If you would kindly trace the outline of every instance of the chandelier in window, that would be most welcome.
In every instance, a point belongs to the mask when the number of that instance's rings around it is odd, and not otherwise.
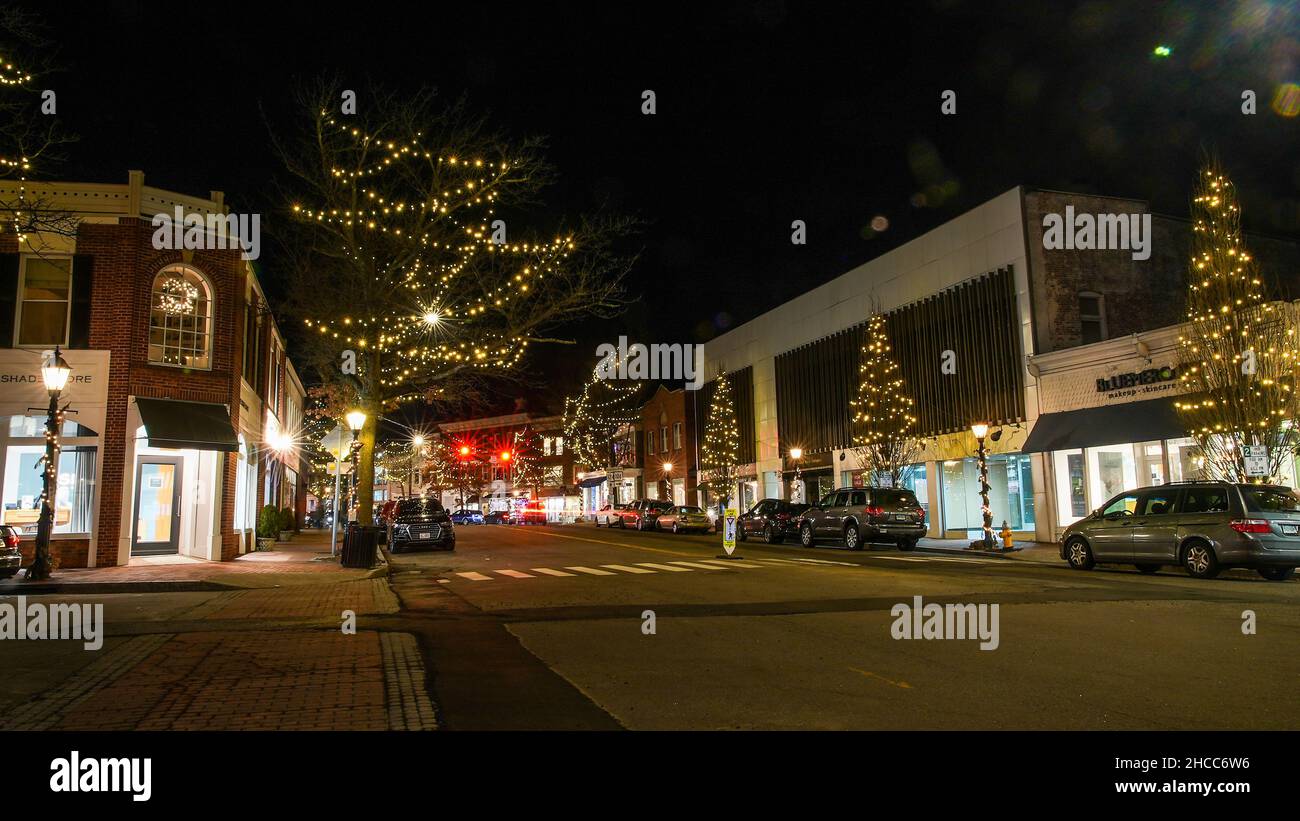
[[[195,314],[196,305],[199,295],[198,287],[181,276],[172,276],[163,281],[159,289],[159,306],[166,314],[180,316]]]

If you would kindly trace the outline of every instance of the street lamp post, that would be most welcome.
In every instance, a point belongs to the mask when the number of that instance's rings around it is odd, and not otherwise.
[[[664,478],[663,480],[665,488],[665,496],[670,498],[672,493],[672,473],[674,466],[671,461],[665,461],[662,465],[662,469]]]
[[[983,540],[986,549],[993,549],[994,545],[992,521],[992,514],[989,498],[990,486],[988,482],[987,455],[985,444],[989,426],[985,423],[974,423],[971,427],[972,432],[977,440],[977,454],[980,483],[980,493],[983,524]]]
[[[412,442],[411,466],[410,473],[414,475],[412,487],[412,495],[414,495],[417,488],[422,488],[421,475],[422,471],[418,468],[417,456],[425,443],[425,438],[418,434],[413,437]]]
[[[789,452],[790,457],[795,461],[795,468],[794,486],[799,489],[799,497],[796,501],[801,504],[804,500],[804,494],[802,490],[801,469],[800,461],[802,456],[802,449],[798,447],[792,447]]]
[[[350,500],[352,504],[359,504],[356,498],[357,484],[358,454],[360,449],[359,434],[366,421],[366,414],[358,409],[347,413],[345,417],[352,435],[351,449],[351,481]]]
[[[57,492],[57,470],[59,455],[59,429],[63,414],[58,405],[59,397],[67,382],[71,368],[61,355],[58,346],[42,364],[42,377],[49,396],[46,426],[46,442],[44,462],[43,490],[36,539],[34,560],[25,577],[29,581],[47,580],[51,575],[50,543],[54,520],[55,496]]]

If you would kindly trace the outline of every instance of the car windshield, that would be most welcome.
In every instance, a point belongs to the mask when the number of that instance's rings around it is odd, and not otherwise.
[[[443,512],[443,506],[435,499],[410,499],[398,502],[396,508],[397,515],[405,516],[425,514],[435,514]]]
[[[1253,512],[1295,512],[1300,511],[1300,496],[1294,491],[1286,488],[1276,487],[1263,487],[1259,488],[1242,488],[1249,509]]]

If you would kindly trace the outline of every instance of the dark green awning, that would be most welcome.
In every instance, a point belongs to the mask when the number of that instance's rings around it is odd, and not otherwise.
[[[1180,438],[1187,436],[1186,430],[1178,416],[1171,398],[1162,398],[1063,412],[1044,414],[1038,417],[1020,451],[1024,453],[1052,451]]]
[[[136,398],[136,403],[146,430],[148,442],[151,447],[236,452],[239,448],[229,411],[225,405],[208,403],[142,398]]]

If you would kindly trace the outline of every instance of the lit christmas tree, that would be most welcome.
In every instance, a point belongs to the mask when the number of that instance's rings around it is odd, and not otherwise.
[[[914,402],[906,390],[900,368],[892,356],[892,348],[885,319],[881,313],[876,313],[869,319],[859,367],[859,382],[857,398],[849,400],[853,418],[854,449],[860,464],[873,481],[880,477],[888,477],[893,486],[900,486],[904,469],[916,460],[922,449],[920,441],[912,432],[917,420],[913,414]]]
[[[350,92],[324,85],[305,99],[306,122],[297,137],[275,143],[291,179],[285,245],[293,254],[292,312],[305,318],[308,339],[297,347],[296,356],[327,380],[355,381],[366,423],[361,433],[358,484],[360,522],[371,522],[376,427],[383,414],[406,402],[453,403],[519,367],[530,345],[555,341],[549,331],[576,318],[613,313],[622,302],[620,281],[631,260],[612,248],[632,224],[624,220],[583,220],[573,230],[561,227],[542,236],[529,228],[524,214],[554,176],[537,140],[510,142],[459,103],[439,107],[429,91],[407,98],[386,91],[353,95],[356,113],[341,113]]]
[[[740,447],[740,434],[734,397],[728,376],[724,370],[719,373],[709,407],[701,453],[701,466],[708,476],[704,483],[711,496],[721,501],[724,507],[730,503],[737,478]]]
[[[573,450],[576,463],[585,467],[609,471],[617,467],[635,464],[635,432],[640,419],[640,385],[637,381],[603,378],[599,366],[594,371],[579,396],[566,398],[563,425],[565,445]],[[610,481],[611,502],[630,501],[616,498],[618,486]]]
[[[539,498],[544,478],[544,467],[541,462],[542,454],[541,436],[529,427],[514,433],[511,447],[512,477],[514,487],[530,489],[534,499]]]
[[[1239,208],[1231,181],[1213,164],[1200,174],[1192,205],[1193,229],[1188,284],[1186,325],[1180,338],[1180,382],[1188,394],[1174,403],[1189,433],[1199,446],[1208,477],[1233,481],[1274,481],[1280,479],[1282,462],[1295,451],[1298,441],[1292,422],[1300,415],[1295,390],[1298,360],[1295,308],[1287,303],[1267,301],[1265,286],[1242,240]],[[1268,477],[1247,477],[1243,445],[1268,448]]]

